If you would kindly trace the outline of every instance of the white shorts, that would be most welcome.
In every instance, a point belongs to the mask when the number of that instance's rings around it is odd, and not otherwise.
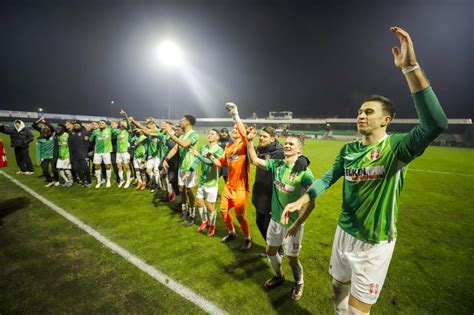
[[[71,169],[71,164],[69,159],[67,160],[62,160],[58,159],[56,164],[56,168],[59,169]]]
[[[138,158],[134,158],[133,163],[134,168],[137,169],[141,169],[145,168],[145,163],[144,159]]]
[[[148,157],[147,161],[146,162],[146,168],[149,169],[153,169],[153,171],[157,171],[160,164],[160,159],[157,157]]]
[[[205,199],[207,202],[211,203],[215,203],[217,199],[218,191],[218,187],[211,187],[199,186],[197,190],[196,197],[198,199]]]
[[[332,251],[329,272],[334,279],[340,282],[351,282],[351,294],[360,301],[367,304],[375,304],[381,292],[395,246],[395,241],[390,242],[386,241],[379,244],[368,243],[357,239],[343,230],[338,225],[336,231]]]
[[[130,162],[130,154],[127,152],[123,152],[125,153],[116,153],[116,163],[120,163],[129,164]]]
[[[278,247],[283,244],[285,251],[286,255],[294,257],[298,256],[302,246],[301,244],[302,242],[304,231],[304,225],[301,225],[298,231],[295,236],[290,236],[286,237],[287,232],[289,227],[284,226],[278,223],[271,219],[268,227],[267,234],[267,245],[274,247]]]
[[[111,154],[109,153],[94,153],[93,160],[93,164],[101,164],[102,162],[105,164],[111,164]]]
[[[197,184],[197,176],[196,171],[192,172],[191,173],[189,177],[187,179],[185,183],[183,180],[183,176],[184,176],[186,172],[184,171],[178,170],[178,186],[184,186],[187,188],[191,188],[196,186]]]

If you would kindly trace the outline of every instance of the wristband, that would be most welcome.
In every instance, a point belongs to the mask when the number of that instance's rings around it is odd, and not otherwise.
[[[415,70],[420,68],[419,64],[417,62],[415,65],[409,66],[405,68],[402,68],[403,75],[404,73],[405,75],[409,73],[414,71]]]

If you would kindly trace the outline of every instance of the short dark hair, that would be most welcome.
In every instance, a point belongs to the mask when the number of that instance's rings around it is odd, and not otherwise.
[[[386,113],[393,119],[396,113],[395,110],[393,102],[389,99],[383,96],[377,95],[370,95],[364,99],[362,103],[368,102],[371,101],[375,101],[380,102],[382,106],[382,110]]]
[[[194,116],[187,114],[183,116],[183,117],[187,119],[191,125],[194,125],[196,122],[196,118]]]
[[[227,128],[223,128],[219,131],[222,133],[222,132],[226,132],[229,133],[229,130]]]
[[[275,137],[276,133],[276,132],[275,128],[274,128],[270,126],[264,126],[261,130],[269,134],[271,138],[272,137]]]

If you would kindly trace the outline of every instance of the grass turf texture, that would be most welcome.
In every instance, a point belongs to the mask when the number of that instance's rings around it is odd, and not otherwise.
[[[209,238],[195,231],[197,226],[186,228],[177,224],[178,215],[172,211],[167,203],[153,203],[153,194],[115,188],[85,189],[75,186],[68,188],[44,188],[44,179],[39,179],[40,169],[36,167],[34,176],[14,176],[19,180],[156,268],[231,313],[306,313],[327,314],[332,312],[331,293],[331,278],[327,273],[332,243],[341,204],[341,180],[321,197],[307,222],[300,258],[305,270],[305,294],[297,303],[291,301],[292,275],[285,259],[283,266],[287,279],[286,284],[268,292],[261,284],[272,275],[271,267],[257,253],[265,244],[255,224],[255,210],[249,203],[248,214],[255,245],[249,253],[238,252],[242,237],[228,245],[221,244],[218,239],[226,233],[219,216],[217,237]],[[0,313],[32,312],[79,312],[196,313],[198,308],[158,283],[39,202],[4,177],[0,176],[2,191],[0,202],[17,197],[25,198],[27,205],[4,219],[4,229],[0,231]],[[470,271],[474,252],[473,177],[409,171],[401,201],[398,223],[398,240],[385,285],[378,303],[373,308],[373,313],[394,314],[470,313],[474,310],[473,277]],[[474,149],[430,147],[421,158],[413,162],[410,168],[474,175]],[[312,161],[310,168],[317,177],[329,168],[343,143],[334,141],[306,141],[305,153]],[[17,172],[12,149],[6,148],[10,166],[4,170],[10,174]],[[9,139],[2,135],[5,144],[9,146]],[[203,135],[201,144],[206,141]]]

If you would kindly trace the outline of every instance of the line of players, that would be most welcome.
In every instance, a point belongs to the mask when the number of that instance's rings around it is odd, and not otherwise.
[[[260,133],[260,144],[256,151],[253,142],[256,132],[254,126],[246,129],[239,117],[237,106],[232,103],[225,104],[235,123],[232,133],[233,142],[222,149],[217,144],[217,130],[210,130],[208,137],[208,144],[197,150],[198,136],[192,129],[195,118],[186,114],[181,121],[183,133],[178,137],[171,125],[164,123],[159,130],[148,121],[146,128],[130,118],[139,136],[147,135],[160,141],[172,140],[175,144],[168,152],[161,154],[163,169],[170,171],[170,162],[179,151],[178,183],[182,196],[182,220],[193,225],[195,216],[193,188],[197,181],[196,169],[199,162],[203,165],[196,196],[198,209],[202,219],[198,232],[209,227],[208,235],[213,235],[215,227],[218,167],[228,166],[228,177],[221,196],[220,213],[229,233],[221,241],[227,242],[237,238],[230,210],[234,209],[244,240],[241,250],[249,250],[252,244],[246,213],[250,179],[250,162],[258,167],[254,188],[253,202],[257,210],[257,225],[267,243],[266,253],[275,275],[264,283],[265,287],[270,289],[284,283],[285,279],[281,266],[282,257],[278,253],[278,247],[283,246],[295,280],[291,295],[292,300],[300,299],[304,289],[303,268],[298,258],[301,247],[305,222],[315,205],[315,200],[339,179],[343,178],[342,209],[334,239],[329,270],[332,280],[334,313],[339,314],[368,314],[380,295],[396,243],[399,201],[409,163],[421,155],[429,145],[447,126],[447,119],[435,94],[417,61],[411,39],[407,32],[398,27],[393,27],[389,30],[398,37],[401,46],[392,48],[395,66],[401,70],[408,84],[420,121],[409,133],[387,135],[387,128],[395,116],[394,104],[384,96],[372,95],[365,99],[359,109],[357,117],[357,128],[363,140],[346,143],[341,149],[332,167],[317,181],[307,167],[308,161],[302,156],[303,140],[298,137],[288,137],[285,141],[282,157],[276,159],[266,143],[266,137],[271,137],[271,130],[265,127]],[[96,141],[96,151],[97,157],[111,149],[101,143],[105,136],[109,139],[113,131],[102,122],[98,130],[94,130],[88,141]],[[100,163],[109,161],[102,156],[94,159],[98,183],[96,187],[100,187]],[[58,167],[67,184],[71,180],[64,163],[58,161]],[[57,137],[59,147],[65,143],[60,129]],[[128,128],[126,114],[122,112],[125,118],[121,125],[122,130]],[[264,178],[259,171],[266,171],[270,176],[270,181]],[[106,186],[110,186],[110,162],[107,175]],[[270,182],[271,194],[261,189]],[[269,206],[260,199],[269,197],[272,202]],[[130,178],[127,173],[126,185]]]

